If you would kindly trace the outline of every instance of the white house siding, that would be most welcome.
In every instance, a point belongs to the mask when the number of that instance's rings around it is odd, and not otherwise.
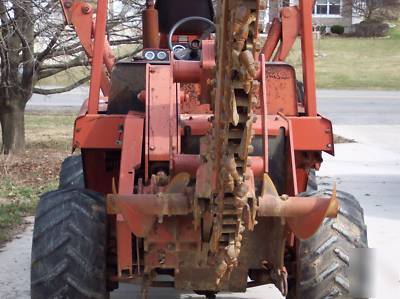
[[[315,25],[324,25],[328,27],[328,31],[331,26],[336,25],[341,25],[345,27],[346,32],[350,32],[352,24],[361,22],[358,17],[353,19],[353,15],[351,7],[344,5],[345,1],[349,0],[317,0],[317,3],[323,4],[326,3],[327,7],[326,9],[320,7],[319,11],[314,11],[313,17],[313,21]],[[290,3],[290,5],[298,5],[300,1],[296,0],[291,0],[287,1],[281,0],[269,0],[269,18],[271,21],[273,17],[277,15],[277,10],[285,4],[283,3]],[[339,10],[339,6],[333,7],[332,11],[330,11],[330,5],[334,6],[334,4],[339,5],[340,3],[340,13],[336,14],[334,13]]]

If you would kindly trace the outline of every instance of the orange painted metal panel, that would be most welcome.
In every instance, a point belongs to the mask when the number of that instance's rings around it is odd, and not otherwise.
[[[269,157],[268,159],[269,150],[268,137],[269,125],[267,117],[268,117],[268,94],[265,82],[266,82],[266,70],[265,59],[264,55],[261,55],[261,70],[262,82],[263,82],[261,90],[261,95],[260,99],[261,101],[260,105],[261,109],[261,121],[263,141],[264,163],[264,173],[268,173],[269,167]]]
[[[95,33],[95,28],[94,9],[90,4],[79,0],[73,1],[60,1],[63,9],[64,14],[67,24],[72,25],[87,56],[90,62],[93,63],[93,52],[94,48],[93,43],[93,36]],[[101,67],[100,87],[104,96],[108,96],[109,94],[110,84],[107,72],[111,72],[112,67],[115,62],[115,57],[106,38],[104,44],[104,49],[103,58],[106,68]]]
[[[334,155],[334,149],[332,125],[330,121],[322,117],[288,117],[292,124],[293,145],[295,150],[314,151],[324,151]]]
[[[211,126],[209,120],[212,115],[210,114],[182,114],[179,116],[180,134],[181,135],[185,134],[183,128],[188,125],[191,129],[191,134],[195,136],[201,136],[206,135]],[[267,115],[266,120],[268,124],[268,134],[271,136],[277,136],[281,127],[287,129],[287,123],[281,116],[277,115]],[[262,126],[262,116],[257,114],[257,120],[253,125],[253,129],[256,135],[263,135]]]
[[[121,115],[84,115],[86,116],[76,118],[75,125],[73,143],[74,148],[111,149],[120,149],[122,144],[122,132],[121,128],[123,127],[125,116]]]
[[[142,147],[144,124],[144,119],[132,113],[130,113],[125,119],[123,130],[123,140],[121,158],[120,168],[119,183],[118,194],[132,194],[134,189],[135,169],[139,168],[141,164],[142,152]]]
[[[142,117],[140,113],[134,116],[128,115],[91,115],[90,114],[76,118],[75,125],[73,143],[73,148],[102,149],[121,149],[123,138],[123,129],[125,118],[136,117]]]
[[[144,124],[144,119],[132,112],[130,112],[125,119],[123,130],[123,136],[120,169],[118,195],[130,195],[134,193],[135,170],[140,167],[142,158],[142,148]],[[144,215],[133,208],[125,202],[118,200],[116,204],[131,232],[140,237],[145,236],[151,228],[155,220],[153,216]]]
[[[265,68],[265,81],[267,93],[268,109],[268,114],[275,114],[282,113],[289,116],[294,116],[298,115],[297,106],[296,79],[295,72],[292,66],[280,63],[268,63]]]
[[[103,63],[104,47],[106,30],[107,12],[107,8],[108,4],[107,0],[98,0],[97,10],[96,17],[96,30],[94,38],[94,45],[92,65],[91,76],[90,88],[89,95],[89,114],[95,114],[98,112],[98,108],[100,91],[101,82],[103,67]]]
[[[169,161],[170,154],[170,150],[173,146],[177,151],[177,124],[176,109],[171,109],[172,107],[176,107],[176,85],[172,81],[171,69],[169,65],[149,65],[148,84],[148,88],[146,95],[148,99],[148,135],[149,161]]]
[[[300,1],[301,25],[301,34],[302,54],[303,76],[303,80],[305,91],[305,104],[306,112],[308,116],[317,116],[316,97],[315,67],[314,55],[313,30],[313,24],[311,11],[312,11],[314,5],[314,1]]]
[[[285,7],[281,9],[282,29],[282,40],[276,56],[274,60],[277,61],[285,61],[291,50],[299,34],[301,21],[298,7],[296,5],[291,7]]]
[[[262,50],[261,53],[265,55],[265,60],[268,61],[271,59],[274,52],[282,36],[282,22],[278,19],[280,18],[274,18],[272,22],[272,24],[269,30],[268,35]]]

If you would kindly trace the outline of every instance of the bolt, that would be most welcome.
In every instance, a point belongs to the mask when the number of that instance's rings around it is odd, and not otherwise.
[[[68,9],[72,7],[73,3],[72,1],[65,1],[64,3],[64,7]]]
[[[285,194],[284,193],[281,197],[281,198],[283,201],[287,201],[289,198],[289,196]]]
[[[116,140],[116,144],[117,146],[121,146],[122,145],[122,141],[120,140]]]
[[[290,10],[286,9],[283,9],[283,13],[282,13],[285,18],[290,18],[291,14],[292,14]]]
[[[166,255],[164,251],[160,251],[159,254],[159,264],[161,265],[165,264],[166,259]]]
[[[84,5],[86,6],[83,6],[81,10],[82,12],[82,13],[86,14],[90,13],[91,10],[89,6],[88,5]]]
[[[326,129],[325,131],[327,134],[331,133],[331,130],[330,129]]]
[[[152,145],[148,148],[152,151],[154,151],[156,147],[153,145]]]
[[[327,144],[327,148],[331,149],[332,148],[332,144]]]

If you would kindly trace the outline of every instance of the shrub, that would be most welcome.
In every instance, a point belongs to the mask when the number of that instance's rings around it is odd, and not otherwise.
[[[380,21],[374,20],[370,20],[368,21],[364,21],[354,26],[355,30],[354,31],[354,35],[358,37],[382,37],[387,36],[387,35],[389,31],[389,25]]]
[[[316,30],[320,32],[322,35],[326,34],[326,29],[328,28],[324,25],[317,25],[316,28]]]
[[[340,25],[333,25],[331,28],[330,32],[334,34],[338,34],[340,35],[344,34],[345,29],[344,26]]]

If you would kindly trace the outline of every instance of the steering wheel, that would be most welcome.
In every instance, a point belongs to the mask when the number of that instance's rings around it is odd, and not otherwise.
[[[212,32],[216,30],[216,26],[213,22],[206,18],[197,16],[192,16],[183,19],[177,22],[171,29],[168,35],[168,46],[170,50],[174,53],[175,58],[179,60],[183,60],[190,59],[193,53],[200,49],[201,45],[201,39],[203,39],[207,36]],[[200,41],[193,41],[190,46],[190,48],[186,48],[182,45],[178,45],[174,46],[172,42],[172,38],[178,28],[184,24],[193,21],[200,21],[205,23],[209,25],[209,29],[205,30],[201,36]]]

